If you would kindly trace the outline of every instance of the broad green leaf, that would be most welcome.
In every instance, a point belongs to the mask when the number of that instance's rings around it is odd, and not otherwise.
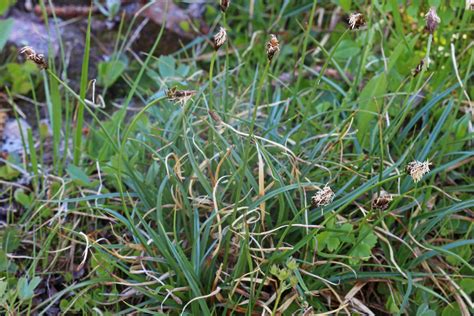
[[[98,69],[99,73],[99,77],[98,81],[99,85],[105,87],[109,87],[113,85],[118,79],[122,74],[127,67],[128,63],[126,59],[122,58],[123,59],[116,59],[99,63]]]
[[[351,10],[352,0],[340,0],[338,1],[340,6],[342,7],[344,11],[349,12]]]
[[[337,249],[337,248],[340,244],[340,240],[336,237],[329,236],[329,237],[326,242],[327,246],[327,249],[331,252],[332,252]]]
[[[185,32],[189,32],[191,30],[190,25],[188,21],[184,21],[184,20],[179,23],[180,28]]]
[[[25,277],[21,277],[18,282],[17,287],[18,293],[21,300],[24,300],[32,298],[34,294],[34,291],[41,281],[40,277],[36,276],[30,281]]]
[[[350,256],[355,257],[351,261],[356,264],[360,259],[365,260],[371,255],[372,248],[376,245],[377,241],[377,237],[372,231],[369,225],[365,225],[360,228],[358,237],[354,247],[350,252]]]
[[[345,232],[339,232],[338,235],[339,239],[343,242],[353,242],[354,238],[354,234],[352,233],[353,229],[353,227],[351,224],[347,223],[345,223],[338,229],[343,231]]]
[[[20,175],[20,172],[16,169],[13,168],[9,165],[5,165],[0,167],[0,179],[8,180],[12,180],[16,178]]]
[[[340,244],[339,238],[335,237],[336,234],[332,232],[327,232],[327,231],[321,233],[317,235],[318,247],[319,250],[327,249],[331,252],[333,252]]]
[[[2,51],[8,39],[13,26],[13,19],[9,18],[11,19],[1,20],[0,21],[0,29],[2,30],[0,33],[0,51]],[[3,14],[1,11],[5,0],[1,0],[0,3],[4,2],[3,3],[3,4],[0,4],[0,15]]]
[[[68,168],[67,166],[67,171],[70,176],[75,180],[77,180],[86,185],[90,185],[91,183],[88,177],[84,171],[76,166],[72,164],[69,164]]]
[[[25,193],[23,189],[17,189],[14,194],[15,200],[23,206],[27,208],[31,205],[32,199],[30,196]]]
[[[387,308],[391,315],[396,314],[397,314],[400,312],[399,307],[399,303],[395,301],[394,297],[391,294],[388,299],[385,305],[386,309]],[[397,296],[396,294],[395,296]]]
[[[418,309],[417,310],[416,316],[436,316],[436,312],[435,311],[430,309],[428,304],[425,303],[425,304],[420,305]]]
[[[462,316],[461,310],[457,304],[458,303],[453,303],[450,305],[446,306],[443,310],[441,315],[444,316]]]
[[[8,283],[6,281],[0,280],[0,302],[6,293],[6,291]]]
[[[321,233],[316,236],[318,242],[318,246],[319,250],[327,249],[331,252],[335,251],[340,245],[343,242],[352,242],[354,238],[353,234],[351,233],[353,228],[351,224],[346,223],[339,227],[335,226],[335,219],[333,218],[326,223],[326,227],[332,229],[340,231],[326,231]]]
[[[379,109],[383,106],[383,99],[382,97],[385,93],[387,85],[387,79],[385,73],[382,73],[374,77],[369,81],[362,91],[358,99],[359,111],[357,114],[358,140],[362,143],[364,138],[369,136],[365,134],[372,129],[376,117]]]
[[[14,273],[16,272],[18,267],[17,266],[14,262],[7,257],[6,252],[2,249],[0,249],[0,272],[3,272],[7,271],[10,273]]]
[[[161,77],[165,78],[170,77],[174,77],[175,75],[176,61],[173,57],[169,56],[163,56],[161,57],[160,57],[158,66]]]
[[[466,278],[462,280],[461,280],[459,285],[464,291],[465,292],[469,295],[474,292],[474,279],[472,278]]]
[[[66,299],[61,299],[59,305],[60,308],[62,312],[63,312],[67,310],[70,304],[70,302]],[[71,310],[70,310],[71,312],[73,311]]]
[[[416,43],[419,36],[415,35],[416,36],[407,36],[407,42],[403,41],[398,42],[397,46],[393,49],[390,55],[387,69],[387,73],[389,73],[392,77],[393,73],[391,70],[395,68],[399,72],[403,74],[407,72],[411,72],[411,66],[413,66],[409,63],[414,61],[408,57],[413,56],[413,48]],[[415,63],[418,63],[419,61],[415,59]]]
[[[13,252],[19,247],[20,243],[20,239],[18,235],[19,230],[17,228],[11,227],[7,227],[3,232],[2,249],[7,253],[9,253]]]
[[[106,264],[107,260],[108,260],[107,256],[103,254],[100,252],[94,252],[94,253],[91,259],[91,266],[93,270],[97,275],[99,277],[108,277],[112,271],[108,270],[113,268],[113,266],[111,265]]]
[[[472,259],[472,250],[470,245],[463,245],[465,246],[458,247],[450,251],[455,254],[455,255],[450,255],[446,256],[446,260],[452,265],[457,265],[462,263],[462,261],[459,257],[468,260]],[[458,255],[459,256],[458,258],[456,255]]]
[[[335,59],[342,60],[346,60],[351,57],[353,57],[359,53],[360,52],[360,48],[357,44],[357,43],[351,40],[342,40],[336,51],[333,55]]]
[[[180,64],[176,70],[176,74],[181,77],[184,77],[188,75],[190,70],[190,66],[184,64]]]
[[[0,272],[6,271],[8,267],[8,262],[9,264],[8,257],[6,255],[5,251],[2,249],[0,249]]]
[[[20,94],[25,94],[31,91],[33,86],[30,80],[30,75],[38,71],[36,65],[32,62],[29,61],[23,64],[13,63],[9,63],[6,65],[7,71],[7,77],[6,75],[7,80],[12,86],[11,88],[12,92]]]

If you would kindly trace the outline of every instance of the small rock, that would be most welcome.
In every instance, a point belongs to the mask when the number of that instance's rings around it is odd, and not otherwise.
[[[13,26],[7,43],[18,48],[25,46],[31,46],[39,53],[46,55],[48,54],[48,43],[51,42],[52,48],[55,55],[59,50],[59,42],[57,39],[57,35],[53,27],[48,30],[44,24],[32,15],[26,14],[15,14],[13,17]]]
[[[14,119],[9,120],[6,124],[3,132],[3,136],[0,142],[0,152],[13,153],[18,153],[18,154],[22,153],[24,149],[21,134],[22,132],[26,142],[27,130],[32,127],[24,120],[20,118],[18,121]]]

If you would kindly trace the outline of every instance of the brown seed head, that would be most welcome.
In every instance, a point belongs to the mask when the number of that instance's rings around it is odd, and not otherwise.
[[[220,8],[222,12],[227,12],[225,11],[229,8],[231,0],[220,0]]]
[[[196,90],[178,90],[176,89],[178,88],[174,87],[166,91],[166,95],[169,101],[175,102],[180,104],[184,104],[189,100],[196,94]]]
[[[222,121],[221,117],[215,112],[210,110],[208,112],[212,119],[217,123],[221,123]]]
[[[417,66],[412,72],[413,73],[413,77],[416,77],[423,69],[424,64],[424,60],[422,59],[421,59],[419,64]]]
[[[425,174],[427,174],[430,170],[430,165],[432,165],[432,163],[427,160],[427,161],[423,162],[417,161],[416,160],[411,162],[406,166],[406,170],[408,174],[409,173],[415,183],[419,182]]]
[[[278,40],[274,34],[270,34],[270,39],[266,44],[266,49],[268,60],[271,61],[276,53],[280,51],[280,45]]]
[[[213,38],[214,48],[216,51],[225,43],[227,39],[227,35],[226,30],[222,27],[220,27],[219,32],[215,34]]]
[[[37,64],[40,69],[46,69],[48,68],[48,64],[46,59],[44,55],[42,54],[37,54],[35,50],[31,47],[30,46],[26,46],[22,48],[21,48],[19,52],[20,54],[24,54],[26,58],[27,59],[32,61]]]
[[[364,16],[360,13],[351,13],[349,17],[349,25],[350,29],[355,30],[353,29],[358,29],[364,25],[365,25],[365,20]]]
[[[380,193],[380,195],[377,193],[373,195],[372,201],[371,203],[372,209],[385,210],[389,207],[390,202],[393,200],[392,195],[387,192],[383,190]]]
[[[314,207],[324,206],[331,203],[334,197],[334,193],[330,187],[329,186],[325,186],[325,187],[317,191],[314,196],[312,196],[311,200],[313,208]]]
[[[425,16],[426,24],[425,29],[431,34],[433,34],[441,20],[438,15],[437,16],[436,9],[433,7],[431,7]]]

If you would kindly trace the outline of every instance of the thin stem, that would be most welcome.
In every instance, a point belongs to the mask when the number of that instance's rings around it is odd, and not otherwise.
[[[384,155],[383,130],[382,131],[383,126],[382,125],[383,105],[382,107],[381,116],[380,116],[378,121],[379,135],[379,141],[380,157],[379,176],[379,182],[382,182],[383,178]],[[378,190],[378,197],[380,197],[380,196],[382,185],[379,185]]]
[[[213,103],[213,76],[214,66],[217,56],[217,51],[214,51],[213,55],[212,56],[209,71],[209,108],[212,112],[214,110]]]
[[[283,291],[284,288],[280,285],[279,289],[278,287],[278,292],[274,307],[272,311],[272,316],[276,315],[276,313],[279,303],[280,302]]]
[[[91,18],[92,10],[90,10],[89,13],[87,30],[86,35],[84,53],[83,58],[81,79],[80,88],[80,93],[79,93],[81,100],[85,100],[86,93],[87,89],[88,75],[88,69],[90,54],[91,23]],[[73,141],[73,161],[75,165],[79,165],[80,161],[81,154],[82,140],[82,132],[84,121],[84,103],[80,102],[78,104],[77,113],[76,130],[75,135]]]
[[[416,94],[414,95],[412,93],[408,93],[406,98],[405,99],[402,111],[402,116],[400,120],[398,122],[396,128],[394,128],[392,133],[390,134],[388,140],[392,139],[399,129],[405,118],[411,111],[408,111],[406,108],[411,104],[409,101],[416,98],[416,96],[417,92],[420,87],[422,83],[423,74],[425,73],[426,69],[424,66],[421,72],[418,76],[418,79],[415,88],[416,89],[410,90]],[[428,67],[429,63],[429,58],[432,41],[433,36],[434,35],[430,34],[428,40],[427,48],[427,52],[424,59],[425,61],[426,66]]]
[[[228,77],[229,57],[229,48],[228,41],[225,45],[226,53],[225,63],[224,67],[225,75],[224,84],[225,82],[224,89],[223,98],[224,108],[224,112],[228,114],[228,100],[227,95]],[[222,14],[223,20],[223,24],[226,29],[227,29],[227,27],[226,14],[224,13]]]
[[[209,110],[211,111],[215,111],[214,106],[213,80],[213,76],[214,66],[217,56],[217,51],[214,51],[213,55],[212,55],[210,67],[209,72]],[[208,143],[211,147],[211,155],[213,155],[213,149],[212,151],[213,146],[213,139],[214,137],[213,132],[213,128],[209,128],[208,139]],[[213,122],[212,120],[209,122]]]
[[[261,78],[257,88],[257,95],[253,111],[252,119],[250,127],[249,135],[246,140],[244,148],[244,154],[241,167],[237,171],[237,173],[240,177],[240,179],[235,192],[235,200],[231,223],[236,220],[238,204],[240,199],[245,176],[245,171],[247,167],[248,163],[248,159],[250,154],[250,143],[252,138],[253,140],[256,119],[261,96],[264,82],[268,74],[269,69],[270,65],[270,61],[268,61],[265,68],[264,72]],[[229,253],[230,239],[230,233],[226,237],[225,249],[226,249],[225,253],[228,254]],[[228,255],[226,255],[224,259],[224,267],[227,263]]]
[[[314,0],[312,8],[310,14],[309,22],[306,30],[305,31],[301,56],[301,60],[299,60],[297,80],[296,87],[295,91],[299,91],[299,88],[302,80],[304,76],[303,73],[304,61],[307,49],[308,43],[308,38],[313,24],[315,12],[316,8],[317,0]]]

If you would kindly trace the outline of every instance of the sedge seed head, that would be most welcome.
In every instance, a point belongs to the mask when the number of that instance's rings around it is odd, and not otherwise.
[[[372,209],[385,210],[388,208],[390,203],[393,199],[391,194],[383,190],[381,190],[380,194],[377,193],[373,195],[372,201],[371,203]]]
[[[274,55],[280,51],[280,44],[277,38],[274,34],[270,34],[270,39],[266,44],[266,51],[269,62],[270,61],[273,59]]]
[[[431,34],[433,34],[441,20],[438,15],[437,16],[436,9],[433,7],[431,7],[425,16],[426,24],[425,29]]]
[[[419,63],[416,68],[412,71],[413,77],[416,77],[423,69],[425,62],[424,64],[424,59],[421,59]]]
[[[406,166],[406,170],[410,175],[415,183],[419,182],[425,174],[427,174],[430,170],[430,165],[432,165],[432,163],[427,160],[425,162],[421,162],[416,160],[411,162]]]
[[[325,187],[319,190],[312,196],[311,201],[313,206],[316,207],[325,206],[331,203],[334,197],[334,193],[330,187],[329,186],[325,186]]]
[[[225,43],[227,39],[227,35],[226,30],[222,27],[220,27],[219,32],[215,34],[213,38],[214,48],[216,51]]]
[[[231,1],[232,0],[220,0],[220,8],[222,12],[226,12],[230,5]]]
[[[364,25],[365,25],[365,19],[362,13],[351,13],[349,17],[349,25],[350,29],[355,30],[353,29],[358,29]]]
[[[19,53],[24,55],[25,56],[27,60],[31,60],[32,61],[41,69],[47,69],[48,67],[48,63],[45,56],[43,54],[39,54],[30,46],[26,46],[22,48],[21,48],[19,52]]]
[[[170,101],[183,105],[188,101],[196,94],[196,90],[179,90],[175,87],[172,88],[166,91],[166,95],[169,101]]]

